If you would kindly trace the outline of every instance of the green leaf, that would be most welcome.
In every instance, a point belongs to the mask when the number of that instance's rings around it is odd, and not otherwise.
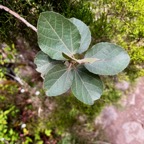
[[[49,11],[40,14],[40,16],[38,20],[38,26],[37,24],[38,33],[37,31],[38,37],[38,43],[42,51],[47,54],[53,59],[60,60],[65,60],[63,56],[62,57],[62,52],[67,53],[67,54],[72,56],[73,55],[77,52],[80,46],[80,42],[81,38],[80,34],[76,26],[71,22],[67,19],[61,15],[57,13]]]
[[[75,18],[71,18],[70,20],[75,26],[76,24],[76,28],[77,27],[79,31],[81,36],[81,40],[80,47],[78,51],[79,54],[80,52],[80,54],[87,50],[91,42],[91,33],[88,26],[86,24],[79,20]]]
[[[128,65],[129,64],[130,58],[126,51],[122,48],[120,46],[116,45],[106,42],[102,42],[95,45],[89,50],[87,52],[85,56],[85,58],[97,58],[98,60],[93,63],[86,63],[85,66],[89,71],[95,74],[106,75],[114,75],[120,72],[125,69]]]
[[[51,134],[52,130],[50,129],[46,129],[45,132],[46,136],[49,136],[47,137],[51,136]]]
[[[60,95],[64,93],[71,87],[73,78],[73,73],[71,69],[61,64],[57,65],[55,65],[47,74],[45,77],[44,84],[44,89],[46,90],[46,94],[49,96],[55,96]]]
[[[72,92],[77,99],[86,104],[91,105],[93,104],[95,100],[99,99],[101,95],[103,90],[103,86],[102,82],[98,76],[93,74],[92,74],[86,70],[82,68],[75,70],[74,73],[74,79],[72,85]]]
[[[35,63],[37,67],[36,70],[41,73],[42,77],[48,73],[48,71],[52,69],[58,62],[57,62],[53,60],[46,54],[41,51],[39,52],[38,53],[35,58],[34,60],[34,64]]]

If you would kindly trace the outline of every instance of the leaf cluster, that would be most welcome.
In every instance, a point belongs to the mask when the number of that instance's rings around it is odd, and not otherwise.
[[[128,64],[130,59],[127,53],[124,49],[117,45],[105,42],[99,43],[95,45],[90,49],[88,49],[91,42],[91,34],[88,26],[81,21],[75,18],[67,19],[61,15],[54,12],[48,11],[40,14],[37,26],[38,30],[38,43],[41,50],[37,55],[35,59],[35,63],[37,66],[37,71],[41,73],[44,80],[44,88],[48,96],[54,96],[63,94],[71,88],[72,92],[76,98],[85,103],[90,105],[94,103],[95,100],[99,99],[102,93],[103,89],[103,85],[100,79],[97,74],[102,75],[114,75],[120,72],[125,69]]]

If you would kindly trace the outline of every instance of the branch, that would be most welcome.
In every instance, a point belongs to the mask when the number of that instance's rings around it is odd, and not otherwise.
[[[32,25],[18,14],[17,13],[2,5],[0,5],[0,9],[2,9],[6,11],[12,15],[14,16],[25,24],[28,26],[26,27],[29,27],[36,32],[37,32],[37,28]]]

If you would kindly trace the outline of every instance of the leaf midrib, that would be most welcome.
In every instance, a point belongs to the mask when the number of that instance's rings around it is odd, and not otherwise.
[[[90,94],[89,95],[89,91],[84,84],[84,82],[81,78],[78,72],[79,71],[76,71],[80,79],[84,86],[90,97],[92,101],[93,101],[93,100]]]
[[[71,53],[71,52],[67,47],[66,45],[62,40],[55,30],[51,25],[48,20],[44,17],[44,18],[48,24],[52,29],[56,35],[60,40],[68,51]],[[62,32],[63,34],[63,30],[62,28]]]

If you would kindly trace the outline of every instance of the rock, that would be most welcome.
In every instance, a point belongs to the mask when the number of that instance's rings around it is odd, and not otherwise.
[[[107,127],[108,125],[112,125],[110,124],[117,119],[118,115],[115,109],[111,106],[107,107],[106,107],[103,112],[102,114],[102,118],[104,127]]]
[[[128,89],[130,84],[126,81],[121,81],[123,82],[119,82],[115,84],[116,88],[120,90],[124,91]]]
[[[104,132],[107,137],[109,143],[114,144],[144,144],[144,127],[143,129],[144,121],[144,77],[143,77],[139,79],[138,79],[136,84],[132,91],[125,96],[127,97],[124,97],[124,106],[122,107],[109,106],[104,109],[99,118],[101,120],[101,124]],[[124,82],[123,84],[117,85],[117,88],[122,89],[124,89],[123,90],[128,88],[128,84],[127,84]]]
[[[127,144],[144,144],[144,130],[141,124],[137,122],[128,122],[124,123],[122,127],[124,131],[124,136]]]
[[[133,94],[132,93],[131,98],[129,101],[129,105],[135,105],[135,100],[136,96],[137,95]]]

